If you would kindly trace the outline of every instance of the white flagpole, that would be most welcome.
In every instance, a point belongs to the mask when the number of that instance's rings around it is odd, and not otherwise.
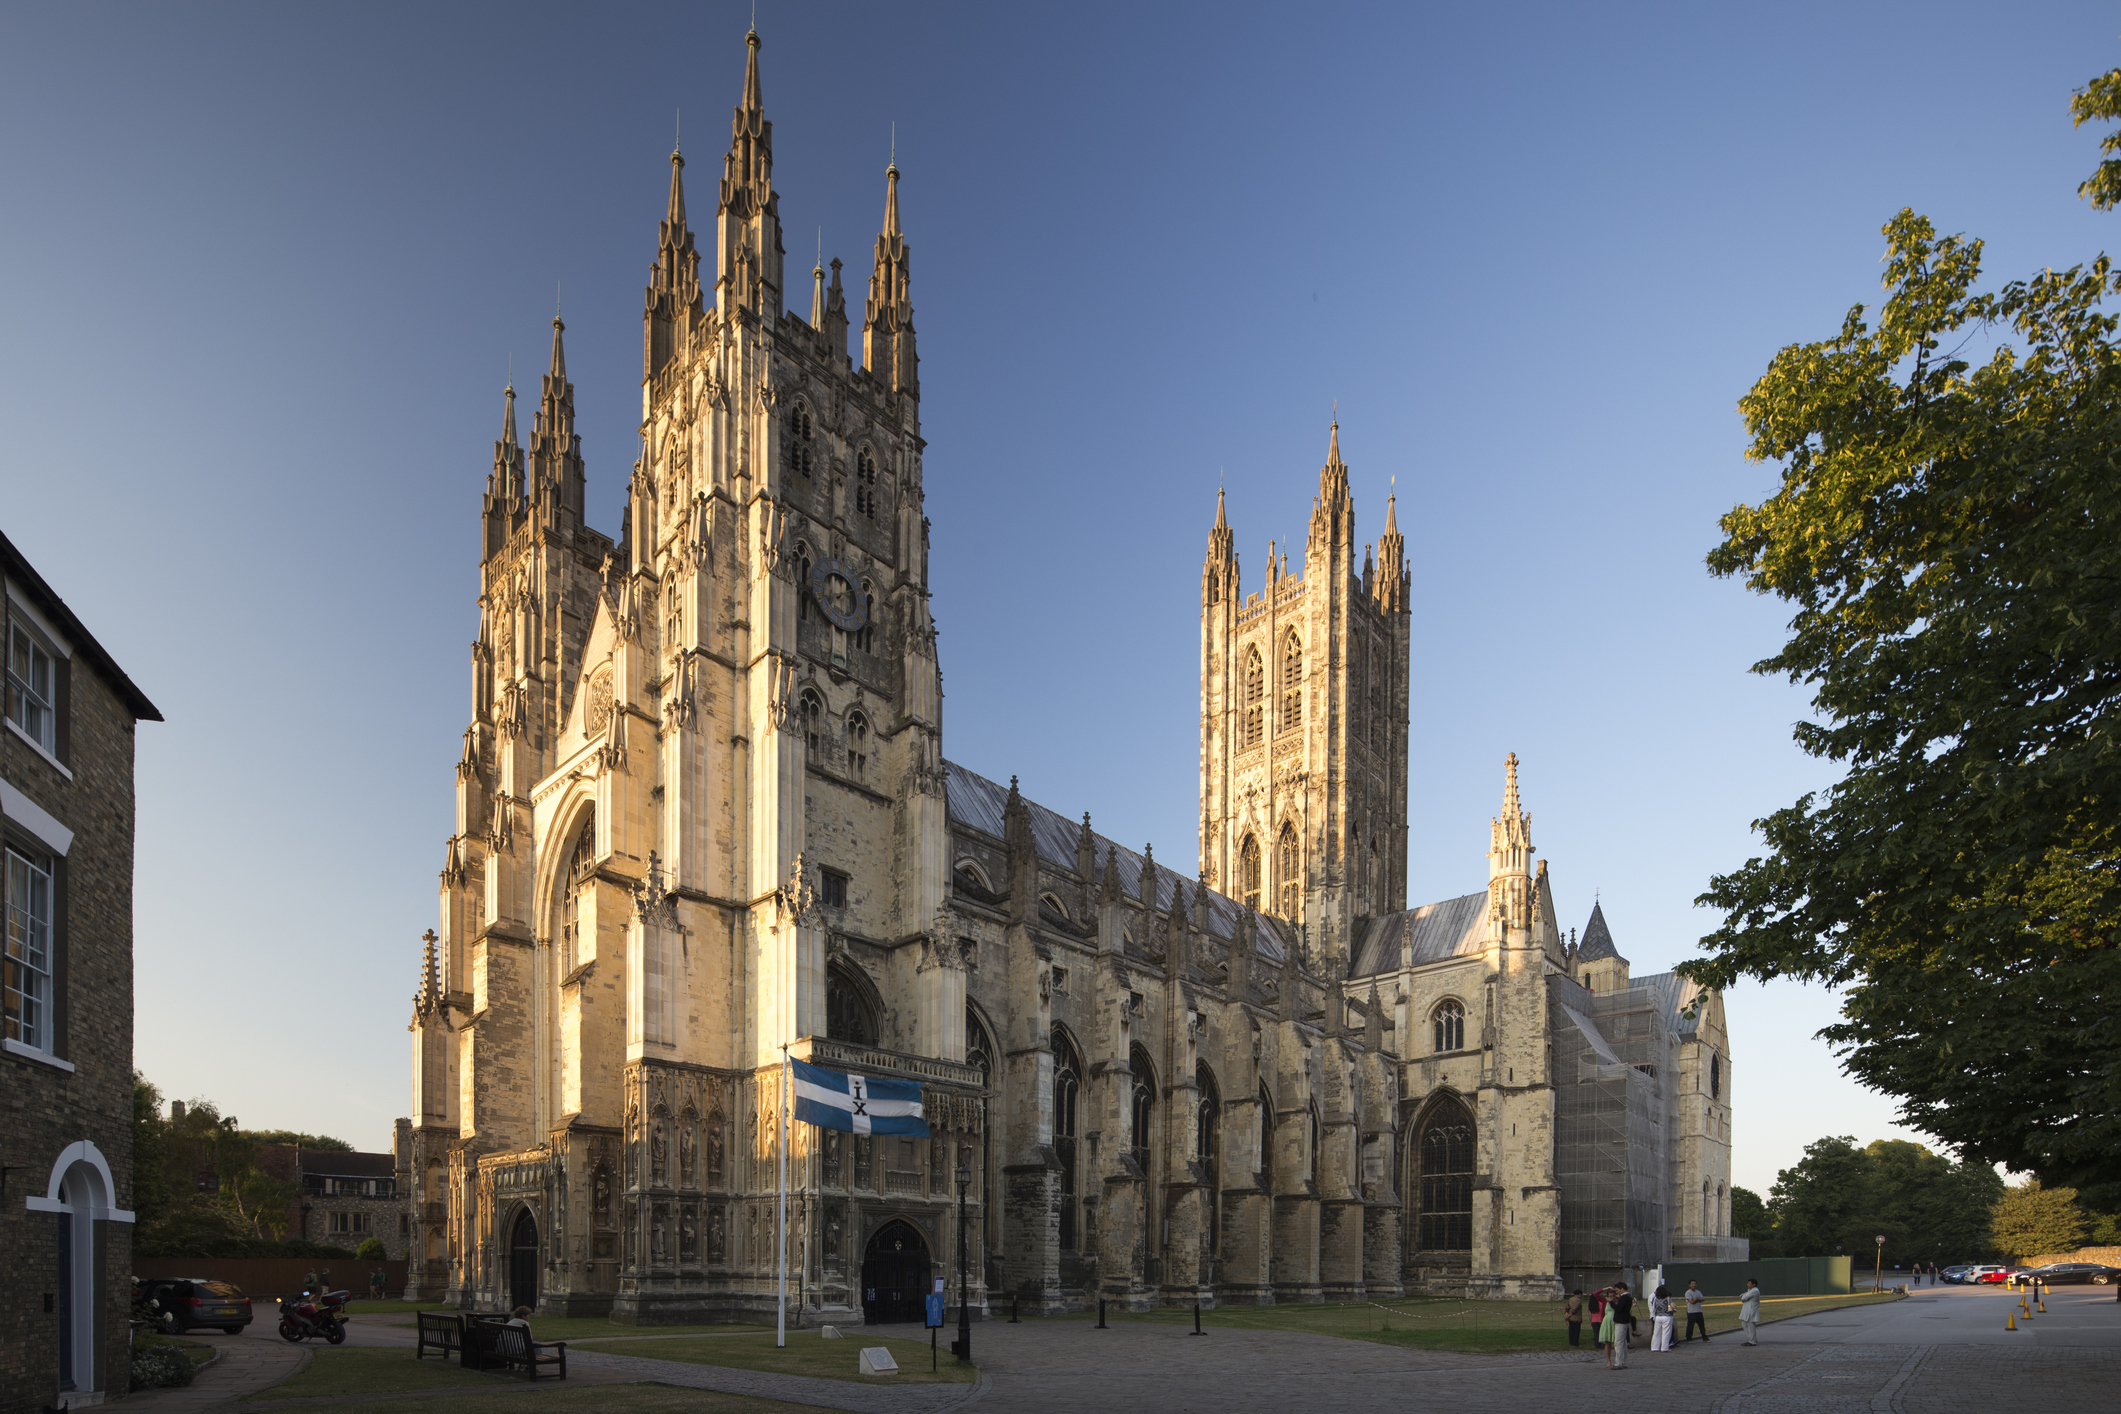
[[[789,1065],[788,1046],[783,1043],[783,1065],[779,1096],[781,1143],[779,1174],[778,1224],[779,1231],[778,1275],[777,1348],[785,1347],[786,1323],[787,1225],[787,1182],[789,1142],[787,1104]]]

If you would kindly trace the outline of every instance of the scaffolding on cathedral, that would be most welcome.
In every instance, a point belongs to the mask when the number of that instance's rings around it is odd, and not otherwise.
[[[1553,1003],[1557,1093],[1556,1178],[1562,1190],[1559,1266],[1568,1289],[1590,1289],[1660,1265],[1670,1252],[1669,1151],[1673,1121],[1667,1084],[1678,1056],[1679,1037],[1658,989],[1640,985],[1598,994],[1564,980]]]

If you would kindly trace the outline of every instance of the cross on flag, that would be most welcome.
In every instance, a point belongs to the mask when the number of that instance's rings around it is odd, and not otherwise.
[[[827,1069],[791,1059],[795,1120],[821,1127],[859,1134],[926,1136],[931,1131],[923,1118],[920,1082],[878,1078]]]

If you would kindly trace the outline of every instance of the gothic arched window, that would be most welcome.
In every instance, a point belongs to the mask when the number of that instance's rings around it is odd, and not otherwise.
[[[877,511],[877,468],[875,458],[869,449],[864,448],[857,457],[856,492],[856,509],[863,517],[874,519]]]
[[[1248,748],[1259,744],[1263,735],[1263,707],[1265,691],[1265,678],[1263,662],[1259,651],[1255,648],[1248,651],[1244,685],[1242,746]]]
[[[1208,1255],[1212,1258],[1219,1254],[1220,1216],[1221,1105],[1219,1089],[1212,1070],[1205,1064],[1197,1066],[1196,1077],[1200,1097],[1196,1113],[1196,1150],[1206,1184]]]
[[[846,731],[847,747],[847,768],[850,775],[859,778],[865,776],[869,742],[869,726],[863,713],[856,711],[849,714]]]
[[[800,696],[799,703],[807,757],[817,761],[822,746],[824,721],[822,700],[814,690],[805,689]]]
[[[1136,1044],[1130,1050],[1130,1066],[1133,1076],[1130,1111],[1130,1149],[1145,1182],[1141,1211],[1145,1253],[1154,1251],[1158,1245],[1157,1200],[1159,1196],[1154,1135],[1156,1082],[1152,1064],[1145,1049]]]
[[[1437,1052],[1452,1052],[1464,1049],[1464,1010],[1461,1004],[1453,999],[1440,1002],[1433,1010],[1431,1017],[1432,1023],[1433,1049]]]
[[[1415,1142],[1419,1248],[1425,1251],[1470,1251],[1471,1245],[1472,1189],[1474,1174],[1474,1133],[1471,1115],[1458,1100],[1445,1098],[1432,1107],[1418,1131]]]
[[[571,972],[577,963],[579,952],[579,892],[589,878],[595,859],[595,818],[593,808],[585,817],[578,833],[561,882],[562,904],[562,972]]]
[[[1302,879],[1299,844],[1293,823],[1285,822],[1280,837],[1277,854],[1277,881],[1280,891],[1280,913],[1284,919],[1294,922],[1299,919],[1302,890]]]
[[[1292,630],[1285,639],[1282,664],[1282,696],[1279,729],[1283,731],[1293,730],[1302,724],[1302,692],[1303,650],[1299,636]]]
[[[798,401],[791,408],[784,427],[784,461],[789,469],[805,477],[811,476],[813,465],[813,422],[807,405]]]
[[[1709,1076],[1710,1080],[1710,1092],[1712,1100],[1720,1099],[1721,1077],[1721,1063],[1719,1054],[1711,1052]]]
[[[1241,846],[1239,878],[1242,900],[1246,907],[1255,910],[1259,909],[1261,901],[1261,852],[1257,837],[1247,834]]]
[[[857,982],[835,966],[826,970],[826,1015],[828,1039],[863,1045],[876,1045],[878,1038],[877,1021],[863,990]]]
[[[1060,1165],[1059,1245],[1062,1251],[1076,1252],[1080,1238],[1080,1217],[1077,1187],[1078,1100],[1083,1070],[1079,1055],[1058,1026],[1051,1033],[1054,1056],[1053,1130],[1055,1155]]]
[[[991,1088],[995,1049],[986,1028],[969,1002],[966,1008],[966,1065],[980,1071],[983,1077],[983,1087]]]

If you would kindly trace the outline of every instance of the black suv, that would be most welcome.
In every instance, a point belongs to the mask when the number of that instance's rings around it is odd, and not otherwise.
[[[233,1283],[209,1279],[136,1278],[134,1285],[135,1315],[171,1336],[199,1328],[220,1329],[231,1335],[237,1335],[252,1321],[252,1301]]]

